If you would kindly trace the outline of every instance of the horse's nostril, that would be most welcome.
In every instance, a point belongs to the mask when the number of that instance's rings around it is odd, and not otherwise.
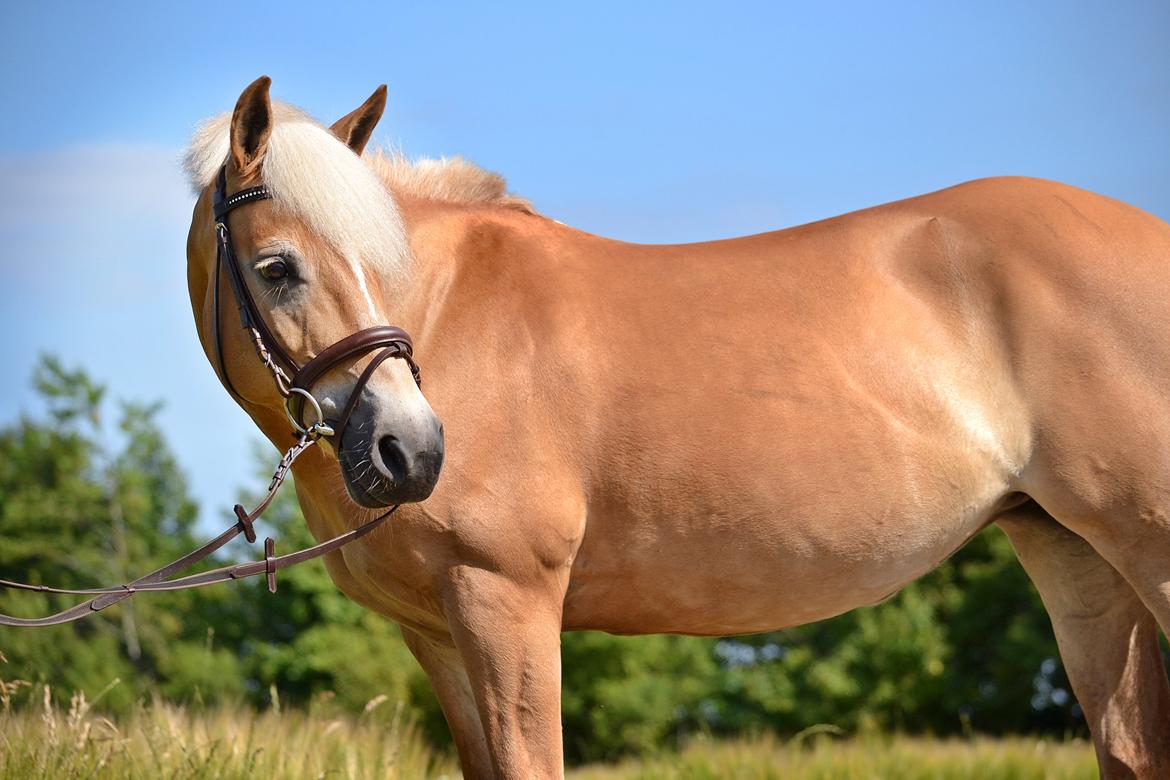
[[[378,440],[378,449],[384,468],[396,485],[404,483],[407,473],[407,462],[405,453],[395,436],[387,435]]]

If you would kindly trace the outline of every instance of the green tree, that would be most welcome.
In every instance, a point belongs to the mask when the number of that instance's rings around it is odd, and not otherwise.
[[[43,358],[34,375],[34,385],[46,404],[48,420],[22,419],[0,432],[0,562],[6,578],[73,587],[91,587],[123,582],[180,555],[192,546],[196,506],[187,493],[185,479],[156,425],[157,405],[121,404],[115,429],[105,424],[106,390],[78,369],[67,369],[54,358]],[[150,688],[171,655],[198,646],[171,606],[153,600],[133,599],[82,622],[44,629],[0,629],[0,649],[8,659],[4,675],[52,685],[64,691],[80,689],[92,695],[117,679],[124,683],[111,692],[109,702],[122,707]],[[0,609],[17,614],[43,614],[71,603],[70,598],[7,591],[0,596]]]
[[[332,699],[332,706],[359,711],[378,696],[407,703],[441,741],[444,730],[435,700],[393,623],[350,602],[331,582],[320,560],[281,572],[279,592],[270,595],[262,578],[216,587],[172,593],[142,594],[83,621],[45,629],[0,628],[0,649],[9,661],[0,671],[4,677],[50,684],[64,695],[79,689],[92,696],[118,678],[122,682],[106,699],[107,706],[123,708],[141,695],[158,692],[173,700],[212,702],[227,697],[246,697],[262,705],[274,687],[287,702],[306,702],[315,697]],[[200,544],[194,535],[196,509],[181,471],[155,421],[159,404],[120,403],[117,427],[105,425],[106,391],[84,373],[45,357],[34,375],[34,385],[47,405],[47,420],[27,417],[0,431],[0,570],[7,579],[76,587],[119,584],[178,557]],[[289,482],[262,519],[285,551],[314,544]],[[0,592],[0,611],[24,615],[41,615],[72,603],[71,599],[19,592]],[[258,483],[265,484],[277,458],[268,450],[258,454]],[[222,565],[250,554],[235,545],[207,565]],[[235,519],[225,511],[225,525]]]

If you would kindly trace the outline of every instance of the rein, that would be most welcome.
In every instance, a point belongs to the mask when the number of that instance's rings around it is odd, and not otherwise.
[[[391,358],[403,359],[409,365],[416,384],[421,385],[421,372],[413,357],[413,341],[403,329],[393,326],[375,326],[354,333],[327,347],[302,366],[297,364],[272,335],[249,290],[232,244],[227,218],[232,210],[248,203],[273,197],[267,188],[261,185],[226,195],[226,166],[218,173],[214,203],[217,252],[213,293],[213,336],[218,374],[231,395],[250,404],[235,388],[227,371],[220,328],[220,281],[224,264],[243,327],[248,332],[260,361],[271,372],[276,388],[285,401],[285,411],[295,430],[296,443],[281,458],[263,499],[250,513],[239,503],[233,509],[238,521],[201,547],[127,584],[89,589],[55,588],[0,579],[0,588],[57,594],[94,596],[87,601],[43,618],[19,618],[0,614],[0,625],[19,627],[49,626],[75,621],[105,609],[138,593],[188,589],[265,574],[270,592],[276,593],[276,571],[326,555],[375,530],[399,508],[399,504],[353,529],[314,546],[276,557],[274,539],[264,539],[264,559],[226,566],[186,576],[175,576],[207,558],[242,532],[249,543],[257,541],[253,523],[268,508],[297,458],[324,436],[335,437],[340,452],[344,433],[362,392],[378,366]],[[360,374],[338,419],[326,419],[311,389],[316,382],[343,362],[377,352]],[[313,412],[316,420],[307,426],[303,418],[306,404]]]

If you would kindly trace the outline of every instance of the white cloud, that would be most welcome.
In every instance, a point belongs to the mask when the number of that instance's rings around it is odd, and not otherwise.
[[[93,223],[110,220],[130,231],[138,220],[183,223],[189,218],[191,207],[190,195],[178,164],[179,150],[150,145],[100,144],[22,155],[0,155],[0,228],[58,224],[64,219]]]
[[[193,204],[178,165],[176,149],[109,143],[33,154],[0,156],[0,268],[9,287],[35,298],[53,293],[77,305],[99,293],[105,300],[127,301],[127,297],[151,292],[172,279],[175,267],[182,268],[185,252],[185,235]]]

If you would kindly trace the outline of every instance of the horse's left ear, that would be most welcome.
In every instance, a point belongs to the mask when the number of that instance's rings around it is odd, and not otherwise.
[[[387,86],[383,84],[358,108],[335,122],[331,128],[332,132],[344,143],[360,157],[385,109],[387,98]]]

